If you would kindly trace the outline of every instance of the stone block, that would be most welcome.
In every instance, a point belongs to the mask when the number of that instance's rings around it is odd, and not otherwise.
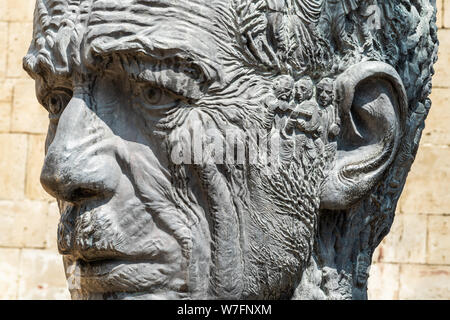
[[[436,16],[437,20],[436,23],[438,27],[438,28],[442,28],[443,24],[443,15],[444,13],[443,8],[444,10],[443,4],[443,0],[436,0],[436,4],[437,10]]]
[[[43,188],[40,182],[40,175],[45,155],[45,143],[46,135],[30,135],[28,142],[27,169],[26,174],[26,178],[25,193],[27,198],[34,200],[54,200]]]
[[[8,32],[8,44],[7,73],[7,77],[16,78],[28,78],[28,76],[23,69],[22,64],[22,59],[26,54],[28,50],[32,37],[32,22],[10,22]]]
[[[376,250],[374,254],[373,260],[377,262],[412,263],[426,263],[426,248],[427,226],[427,215],[403,214],[398,214],[395,218],[390,232],[385,238]]]
[[[53,250],[57,250],[57,231],[60,218],[60,215],[58,206],[56,202],[52,202],[49,206],[49,210],[47,219],[46,240],[46,247]]]
[[[2,79],[0,76],[0,102],[5,102],[12,103],[12,99],[13,89],[16,79]]]
[[[57,300],[71,299],[68,290],[61,256],[54,250],[41,250],[23,249],[20,265],[20,278],[18,292],[18,299],[44,300],[45,299],[52,300],[59,299]]]
[[[23,21],[27,22],[32,21],[34,11],[35,1],[31,0],[1,0],[2,4],[0,7],[0,19],[8,21]]]
[[[399,264],[375,263],[371,266],[370,273],[368,284],[368,296],[369,300],[394,300],[398,299],[399,283]]]
[[[431,264],[441,264],[450,265],[450,216],[429,216],[428,227],[428,249],[427,262]]]
[[[27,143],[28,143],[26,135],[20,134],[0,134],[0,199],[4,200],[7,199],[23,199],[24,194],[26,159],[27,151]]]
[[[450,104],[450,88],[434,88],[430,97],[432,101],[432,107],[425,123],[425,129],[421,140],[422,145],[427,144],[450,146],[450,130],[449,126],[450,120],[450,114],[449,110]]]
[[[6,18],[7,8],[7,2],[5,1],[0,1],[0,21],[6,21],[7,17]]]
[[[438,60],[435,66],[436,73],[433,78],[432,82],[434,87],[450,87],[450,29],[439,29],[438,32],[438,38],[440,43],[438,53]],[[449,3],[445,8],[450,8],[450,0]],[[449,9],[445,11],[450,11]]]
[[[6,22],[0,22],[0,79],[1,79],[5,78],[6,74],[7,65],[8,39],[8,23]],[[1,11],[1,6],[0,8],[0,13]]]
[[[43,248],[45,247],[46,239],[46,230],[48,210],[48,202],[22,200],[20,201],[0,201],[0,246],[16,247]]]
[[[443,16],[442,23],[443,21],[443,27],[446,28],[450,28],[450,0],[443,0],[444,5]]]
[[[450,194],[448,191],[448,182],[450,178],[450,148],[446,147],[442,147],[420,146],[416,159],[413,165],[400,200],[402,212],[409,213],[443,214],[449,213],[450,203]]]
[[[37,102],[37,100],[35,96],[34,81],[30,79],[31,80],[21,80],[17,82],[14,88],[12,117],[11,122],[11,132],[46,134],[49,120],[47,111]]]
[[[16,299],[19,277],[20,249],[0,248],[0,300],[11,300]]]
[[[440,266],[418,265],[401,265],[400,272],[400,282],[399,299],[404,300],[424,300],[428,299],[439,300],[446,300],[450,299],[450,288],[449,284],[450,272],[450,266]]]
[[[0,133],[4,133],[9,132],[10,128],[11,110],[11,103],[9,102],[0,102]]]

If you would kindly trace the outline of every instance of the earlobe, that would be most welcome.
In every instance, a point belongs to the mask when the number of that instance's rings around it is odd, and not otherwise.
[[[403,135],[407,112],[407,97],[402,81],[395,69],[389,65],[381,62],[362,62],[348,69],[336,79],[335,92],[341,120],[342,129],[337,141],[338,147],[335,164],[330,171],[322,189],[321,200],[321,209],[346,209],[366,195],[380,180],[396,156]]]

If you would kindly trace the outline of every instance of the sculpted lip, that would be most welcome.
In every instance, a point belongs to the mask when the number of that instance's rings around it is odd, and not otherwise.
[[[121,260],[104,260],[92,262],[85,262],[82,260],[77,260],[76,264],[78,267],[79,276],[81,287],[88,288],[90,292],[99,292],[101,293],[119,291],[136,292],[146,290],[148,290],[153,284],[143,281],[136,283],[133,279],[132,274],[151,262],[147,261],[137,262]]]
[[[115,259],[108,259],[96,261],[88,262],[84,261],[80,259],[76,261],[80,269],[80,276],[85,278],[94,277],[100,277],[110,275],[111,273],[118,272],[122,269],[125,268],[142,263],[151,263],[147,260],[139,261],[140,262],[134,261],[130,261]]]
[[[128,293],[149,292],[158,291],[159,287],[178,292],[182,292],[185,287],[185,280],[172,275],[167,271],[167,265],[158,263],[154,261],[144,260],[137,261],[108,259],[94,262],[87,262],[80,260],[74,262],[76,267],[75,276],[78,277],[81,288],[89,288],[88,292],[95,293],[128,292]],[[138,273],[139,277],[135,278]]]

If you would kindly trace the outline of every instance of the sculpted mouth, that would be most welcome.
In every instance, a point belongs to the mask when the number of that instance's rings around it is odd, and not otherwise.
[[[186,290],[185,280],[181,277],[174,275],[170,275],[172,270],[168,270],[167,265],[148,260],[139,261],[108,259],[100,261],[88,262],[78,260],[74,262],[75,268],[72,268],[75,278],[80,286],[72,289],[81,289],[85,292],[94,293],[106,293],[119,292],[136,293],[141,292],[152,293],[162,291],[170,291],[182,293]]]
[[[103,277],[108,275],[115,271],[117,271],[131,264],[136,263],[134,262],[121,260],[109,259],[87,262],[82,259],[77,260],[77,264],[80,269],[80,276],[84,278],[90,278]]]
[[[160,298],[165,298],[159,295],[168,292],[177,296],[184,295],[187,289],[185,272],[180,269],[182,264],[182,256],[176,240],[169,235],[164,238],[164,234],[155,225],[150,214],[132,201],[120,203],[120,208],[114,200],[92,201],[81,205],[66,203],[62,203],[62,214],[60,223],[58,240],[60,252],[65,255],[67,280],[74,279],[78,286],[71,289],[82,298],[109,295],[118,293],[156,295]],[[127,294],[120,298],[128,298]]]
[[[102,211],[104,203],[93,203],[91,204],[76,205],[69,203],[65,203],[58,227],[58,247],[61,254],[69,255],[87,261],[92,261],[106,259],[110,257],[120,257],[117,247],[121,242],[117,237],[115,230],[112,226],[113,225],[108,216],[103,216],[99,217],[99,212]]]
[[[101,203],[96,201],[80,205],[65,203],[58,228],[58,247],[61,254],[68,255],[74,259],[78,259],[88,262],[112,259],[134,259],[134,257],[139,256],[140,260],[156,258],[160,252],[163,245],[158,240],[146,239],[137,239],[134,243],[130,243],[129,239],[123,236],[123,232],[119,228],[113,211],[107,207],[107,200]],[[145,247],[145,252],[141,251]]]
[[[79,268],[81,278],[93,280],[106,280],[110,277],[114,277],[114,275],[119,274],[124,274],[132,270],[134,270],[145,265],[154,265],[154,261],[148,260],[143,260],[137,261],[118,259],[107,259],[88,262],[81,259],[77,259],[76,263]]]

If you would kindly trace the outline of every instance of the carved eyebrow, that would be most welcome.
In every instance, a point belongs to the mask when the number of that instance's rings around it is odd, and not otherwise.
[[[165,65],[165,68],[174,70],[177,73],[184,73],[188,76],[195,79],[203,85],[208,85],[215,81],[220,81],[219,71],[212,65],[214,64],[208,57],[204,56],[197,52],[189,51],[179,48],[162,49],[155,46],[150,47],[146,46],[132,35],[131,39],[123,39],[123,43],[116,43],[112,45],[98,44],[94,42],[91,46],[89,55],[101,57],[108,61],[107,58],[115,55],[120,56],[125,58],[123,62],[131,61],[135,60],[134,73],[137,73],[137,66],[139,66],[142,60],[146,61],[145,65],[152,65],[156,66]],[[92,61],[92,59],[86,59],[86,61]],[[96,63],[91,66],[95,68]]]
[[[146,55],[115,52],[114,54],[120,61],[121,66],[131,79],[138,82],[143,82],[167,89],[177,95],[196,100],[200,98],[208,86],[209,82],[203,69],[193,62],[189,60],[174,57],[163,59],[155,59]]]

